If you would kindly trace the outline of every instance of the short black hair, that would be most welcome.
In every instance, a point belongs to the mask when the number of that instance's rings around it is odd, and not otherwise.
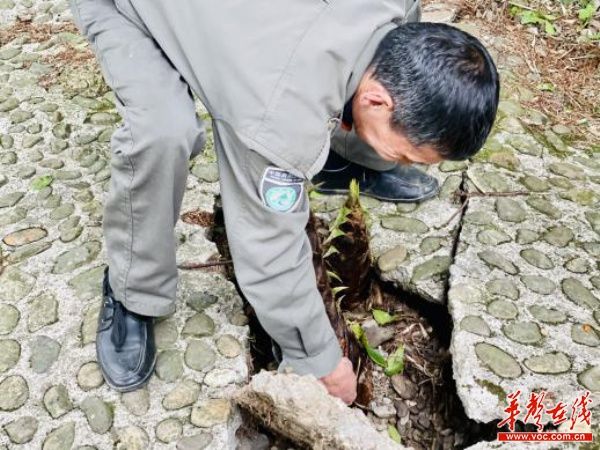
[[[370,66],[373,70],[373,75],[389,92],[394,102],[394,110],[392,116],[392,127],[402,132],[414,146],[430,145],[447,160],[464,160],[476,153],[483,145],[494,123],[499,99],[499,78],[496,67],[489,53],[477,38],[459,29],[445,24],[421,22],[400,25],[384,36],[377,49]]]

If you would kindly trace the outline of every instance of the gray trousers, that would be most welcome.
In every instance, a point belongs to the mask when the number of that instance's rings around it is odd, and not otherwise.
[[[103,0],[70,0],[75,22],[92,46],[107,83],[114,91],[123,123],[111,138],[111,183],[104,211],[103,229],[111,284],[117,298],[131,311],[150,316],[162,316],[174,312],[177,276],[174,226],[178,219],[189,170],[189,160],[201,151],[205,142],[204,126],[197,117],[191,91],[200,92],[201,88],[181,74],[191,69],[185,56],[174,51],[167,56],[134,11],[123,11],[125,1]],[[227,232],[238,282],[266,330],[283,347],[283,366],[302,360],[296,371],[323,375],[330,372],[340,356],[340,350],[327,319],[315,282],[310,247],[303,229],[308,217],[308,199],[305,194],[295,212],[275,215],[262,204],[257,193],[261,176],[271,163],[239,142],[228,124],[215,121],[213,125]],[[393,166],[377,157],[371,149],[361,147],[361,143],[349,144],[352,135],[344,132],[332,141],[344,157],[378,170],[387,170]],[[194,31],[173,30],[173,39],[183,39],[182,33]],[[166,17],[164,27],[170,26]]]

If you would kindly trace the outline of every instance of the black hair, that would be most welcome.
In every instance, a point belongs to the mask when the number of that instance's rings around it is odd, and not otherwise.
[[[385,35],[378,47],[370,66],[373,70],[373,75],[389,92],[394,102],[394,110],[392,114],[392,127],[402,132],[414,146],[430,145],[447,160],[463,160],[474,154],[483,146],[495,119],[499,97],[499,79],[496,67],[490,55],[480,41],[471,35],[449,25],[437,23],[408,23],[399,26]]]

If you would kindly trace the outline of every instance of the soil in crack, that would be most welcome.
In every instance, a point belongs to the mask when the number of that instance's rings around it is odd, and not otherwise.
[[[370,288],[366,299],[363,303],[352,302],[351,310],[342,311],[342,321],[360,323],[367,335],[369,343],[384,354],[390,354],[400,345],[404,346],[405,357],[403,373],[388,378],[382,368],[372,363],[360,348],[361,357],[366,364],[372,386],[368,404],[355,403],[354,407],[361,408],[377,429],[384,431],[391,425],[398,430],[403,444],[417,450],[460,449],[484,440],[495,440],[497,428],[494,424],[481,424],[467,418],[457,393],[452,374],[452,362],[449,350],[452,322],[445,306],[433,304],[413,294],[401,291],[389,284],[382,283],[374,270],[370,267],[366,279],[359,284],[362,290],[366,282]],[[273,356],[271,339],[261,326],[250,304],[244,298],[245,312],[249,319],[250,332],[251,372],[256,373],[263,369],[274,370],[278,366]],[[217,199],[214,216],[208,216],[204,213],[186,216],[198,219],[199,224],[212,226],[208,237],[217,244],[222,260],[230,260],[222,211]],[[268,438],[270,447],[290,449],[296,445],[278,436],[245,414],[245,423],[239,432],[239,438],[254,440]],[[372,318],[372,308],[383,309],[396,318],[394,322],[385,326],[378,326]],[[327,237],[327,225],[317,219],[311,240],[318,236],[322,243]],[[234,266],[226,265],[226,273],[229,279],[235,283]],[[352,247],[368,248],[368,243],[354,243]],[[341,252],[345,254],[344,245],[338,244]],[[365,255],[360,254],[360,259],[364,262]],[[244,297],[236,283],[240,296]],[[335,264],[328,269],[336,270]]]

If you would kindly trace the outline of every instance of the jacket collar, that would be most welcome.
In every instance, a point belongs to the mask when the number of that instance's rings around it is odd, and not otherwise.
[[[398,26],[392,22],[388,22],[376,29],[361,52],[354,66],[346,87],[346,96],[345,101],[348,102],[355,92],[361,79],[372,60],[379,44],[385,35],[392,29]]]

